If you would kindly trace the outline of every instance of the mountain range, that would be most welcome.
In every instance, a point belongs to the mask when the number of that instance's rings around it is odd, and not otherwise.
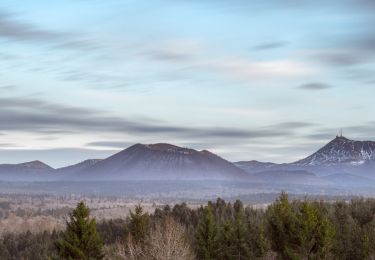
[[[206,150],[199,151],[164,143],[152,144],[136,144],[105,159],[92,159],[67,167],[55,169],[39,161],[35,161],[19,164],[0,164],[0,180],[7,181],[13,181],[78,180],[182,180],[217,180],[265,182],[319,184],[336,183],[341,185],[348,184],[365,184],[372,183],[375,178],[375,142],[369,141],[353,141],[342,136],[338,136],[326,145],[311,155],[301,160],[291,163],[278,164],[270,162],[260,162],[252,160],[232,163]]]

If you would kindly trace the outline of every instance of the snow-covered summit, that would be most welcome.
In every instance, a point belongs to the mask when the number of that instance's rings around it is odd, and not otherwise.
[[[369,141],[359,141],[351,140],[342,136],[338,136],[315,153],[308,157],[296,162],[292,165],[305,166],[327,166],[343,164],[348,164],[354,166],[360,165],[364,164],[369,161],[375,161],[375,142]]]

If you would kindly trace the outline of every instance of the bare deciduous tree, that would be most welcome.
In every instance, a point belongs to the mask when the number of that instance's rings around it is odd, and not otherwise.
[[[153,229],[148,238],[148,254],[155,260],[189,260],[194,258],[191,248],[185,237],[185,231],[184,227],[177,223],[171,218],[167,217],[163,223],[158,225]]]
[[[150,232],[147,237],[144,245],[134,242],[130,235],[128,237],[125,244],[121,243],[117,243],[111,254],[111,259],[122,260],[194,260],[195,258],[190,245],[185,237],[185,231],[184,227],[177,223],[171,218],[167,217],[164,222],[155,226]]]
[[[135,243],[131,235],[129,235],[126,240],[125,242],[118,241],[112,246],[107,247],[106,250],[106,259],[109,260],[146,260],[150,259],[146,256],[145,251],[145,249],[139,244]]]

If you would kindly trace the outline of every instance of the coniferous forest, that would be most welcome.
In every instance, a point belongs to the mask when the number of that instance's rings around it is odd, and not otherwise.
[[[265,209],[255,209],[244,205],[239,200],[232,203],[219,199],[198,208],[192,208],[184,203],[158,208],[150,215],[139,205],[125,218],[96,222],[95,218],[90,217],[90,209],[82,202],[70,213],[64,231],[44,232],[40,233],[4,234],[0,241],[0,259],[116,259],[153,259],[157,260],[168,259],[221,259],[225,260],[236,259],[341,259],[345,260],[366,259],[375,259],[375,199],[357,199],[349,201],[326,202],[322,201],[294,200],[289,199],[287,194],[283,194]]]

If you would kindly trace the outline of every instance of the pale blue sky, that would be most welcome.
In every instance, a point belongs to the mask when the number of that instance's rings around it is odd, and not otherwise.
[[[91,157],[102,158],[134,143],[167,142],[199,149],[208,149],[230,160],[255,160],[282,162],[294,161],[307,155],[335,136],[341,127],[348,138],[375,139],[374,98],[375,70],[375,4],[370,0],[296,1],[189,0],[115,1],[79,0],[63,1],[6,1],[0,1],[0,162],[17,162],[40,159],[56,167],[73,163]]]

